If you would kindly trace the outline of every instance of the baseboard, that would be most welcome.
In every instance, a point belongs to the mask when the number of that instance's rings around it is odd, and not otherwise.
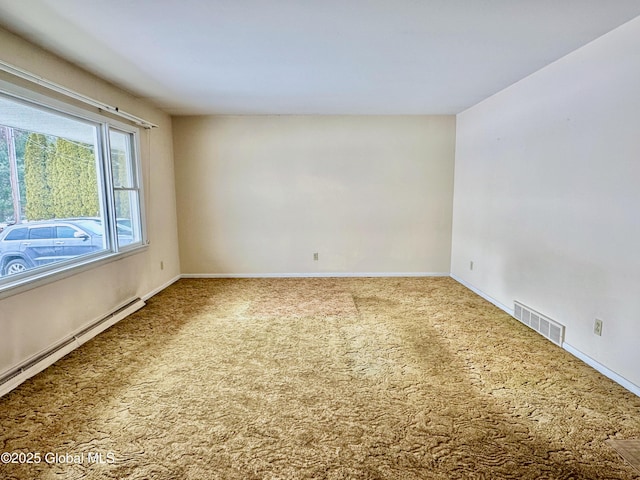
[[[640,397],[640,386],[636,385],[608,368],[569,344],[564,342],[562,346],[565,350],[573,355],[605,376],[617,383],[637,396]]]
[[[175,277],[145,295],[140,299],[134,299],[122,305],[100,319],[95,320],[76,332],[67,340],[60,343],[61,347],[52,346],[53,353],[47,355],[45,351],[22,363],[28,367],[17,367],[13,369],[15,373],[6,372],[2,377],[9,378],[0,385],[0,397],[11,391],[25,381],[48,367],[111,326],[143,307],[148,299],[166,288],[181,278],[320,278],[343,277],[440,277],[449,276],[464,286],[507,313],[513,317],[513,310],[455,275],[447,273],[427,272],[341,273],[301,273],[279,274],[183,274]],[[566,351],[631,392],[640,397],[640,386],[636,385],[565,342],[562,346]],[[33,358],[42,358],[35,362]]]
[[[35,375],[39,373],[88,341],[144,306],[146,301],[181,278],[179,274],[169,281],[149,292],[139,299],[131,299],[112,310],[105,315],[88,322],[85,326],[77,330],[66,339],[33,356],[24,362],[3,373],[0,377],[6,379],[0,386],[0,396],[4,395]]]
[[[562,348],[597,371],[620,385],[629,391],[640,397],[640,386],[636,385],[598,362],[567,343],[563,341]],[[514,312],[512,308],[507,307],[503,304],[486,294],[472,285],[451,273],[452,278],[510,315],[514,317]]]
[[[74,336],[77,341],[79,346],[90,340],[128,316],[139,310],[145,306],[145,302],[142,298],[137,298],[107,316],[103,317],[101,320],[91,323],[86,327],[78,332]]]
[[[483,292],[472,285],[453,274],[449,276],[467,288],[510,315],[513,316],[514,312],[513,308],[508,307],[503,304],[492,297]]]
[[[31,357],[25,361],[0,375],[0,379],[5,379],[0,385],[0,396],[4,395],[38,373],[42,371],[80,346],[144,306],[146,301],[181,278],[178,274],[169,281],[149,292],[141,298],[133,298],[115,308],[106,314],[89,322],[64,340]]]
[[[109,312],[105,315],[91,321],[62,341],[51,346],[5,372],[0,377],[0,397],[14,389],[27,380],[39,373],[102,332],[119,321],[143,307],[145,303],[141,298],[132,298]]]
[[[177,281],[181,278],[181,275],[177,275],[171,279],[167,282],[158,287],[141,297],[143,301],[146,301],[171,285]]]
[[[59,349],[54,353],[48,356],[43,360],[34,364],[28,368],[23,368],[17,367],[13,373],[7,372],[6,371],[2,378],[9,377],[9,379],[0,384],[0,397],[1,397],[8,393],[30,378],[34,376],[42,371],[80,346],[76,342],[74,339],[72,342]]]
[[[449,277],[449,272],[307,272],[303,273],[208,273],[182,274],[180,278],[334,278],[347,277],[351,278],[386,277]]]

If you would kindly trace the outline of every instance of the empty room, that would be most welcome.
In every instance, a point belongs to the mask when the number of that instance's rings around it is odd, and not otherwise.
[[[640,2],[636,0],[402,0],[344,1],[117,0],[0,0],[0,479],[639,479],[640,463]]]

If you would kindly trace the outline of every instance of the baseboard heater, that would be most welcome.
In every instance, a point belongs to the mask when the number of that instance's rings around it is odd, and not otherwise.
[[[564,340],[565,326],[553,320],[525,305],[517,301],[514,301],[514,317],[521,322],[534,330],[557,345],[562,346]]]
[[[110,313],[88,325],[69,337],[4,373],[0,378],[0,396],[9,392],[25,381],[43,370],[103,331],[134,312],[145,306],[145,302],[139,297],[130,300]]]

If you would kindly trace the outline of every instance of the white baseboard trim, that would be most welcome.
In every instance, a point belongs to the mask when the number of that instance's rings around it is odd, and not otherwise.
[[[177,275],[171,279],[167,282],[158,287],[141,297],[143,301],[145,301],[157,294],[171,285],[177,281],[182,277],[181,275]]]
[[[640,386],[636,385],[608,368],[569,344],[565,342],[562,346],[565,350],[573,355],[602,374],[636,395],[640,397]]]
[[[514,315],[514,309],[506,306],[492,297],[491,297],[467,282],[453,274],[450,274],[451,278],[452,278],[464,286],[483,298],[496,306],[507,313],[512,316]]]
[[[594,369],[620,385],[631,392],[640,397],[640,386],[636,385],[598,362],[564,341],[562,348]],[[510,315],[514,317],[514,311],[498,301],[451,273],[452,278]]]
[[[453,274],[433,272],[387,272],[383,273],[300,273],[278,274],[183,274],[177,276],[143,296],[139,301],[130,300],[114,310],[105,316],[106,320],[97,319],[88,323],[87,327],[80,329],[66,341],[61,343],[64,347],[58,348],[54,346],[49,350],[55,350],[52,354],[46,355],[42,352],[23,364],[25,368],[16,367],[14,376],[0,385],[0,397],[14,389],[22,383],[48,367],[97,335],[144,306],[146,301],[181,278],[310,278],[353,277],[444,277],[449,276],[464,286],[507,313],[513,317],[513,309],[509,308],[462,279]],[[574,347],[565,342],[562,347],[568,352],[631,392],[640,397],[640,387],[614,372]],[[33,361],[41,356],[42,360]],[[4,377],[10,372],[5,372]]]
[[[154,289],[138,299],[133,298],[113,309],[105,315],[94,319],[81,328],[77,330],[65,340],[52,346],[45,350],[33,356],[24,362],[2,373],[0,378],[11,377],[0,385],[0,396],[4,395],[53,364],[80,346],[144,306],[146,301],[181,278],[182,276],[178,275],[162,285]]]
[[[145,306],[145,301],[139,298],[133,300],[133,303],[129,302],[126,306],[116,310],[116,312],[104,317],[106,320],[91,323],[83,330],[82,330],[74,336],[77,341],[79,346],[90,340],[128,316]]]
[[[39,373],[78,347],[77,341],[72,341],[71,343],[58,350],[41,361],[28,368],[21,369],[13,375],[14,376],[0,385],[0,397],[8,393],[30,378]]]
[[[338,278],[347,277],[351,278],[384,277],[449,277],[449,272],[308,272],[304,273],[206,273],[182,274],[180,278]]]
[[[18,365],[4,372],[0,378],[7,378],[0,386],[0,396],[4,395],[17,387],[24,382],[42,371],[111,326],[143,307],[145,303],[141,298],[132,298],[103,316],[89,322],[64,340],[47,348]]]
[[[144,306],[146,301],[181,278],[178,274],[169,281],[149,292],[142,297],[137,299],[133,298],[123,303],[106,314],[87,323],[63,341],[53,345],[33,356],[20,364],[2,373],[0,378],[10,377],[0,385],[0,396],[3,396],[30,378],[36,375],[80,346]]]

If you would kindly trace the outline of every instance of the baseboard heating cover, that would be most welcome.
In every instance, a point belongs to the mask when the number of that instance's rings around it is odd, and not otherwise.
[[[0,396],[6,394],[31,377],[37,374],[89,340],[127,316],[144,307],[145,303],[141,298],[134,298],[124,304],[113,311],[88,325],[69,337],[4,373],[0,377]]]
[[[561,347],[564,341],[565,326],[553,320],[525,305],[517,301],[514,301],[514,317],[557,345]]]

